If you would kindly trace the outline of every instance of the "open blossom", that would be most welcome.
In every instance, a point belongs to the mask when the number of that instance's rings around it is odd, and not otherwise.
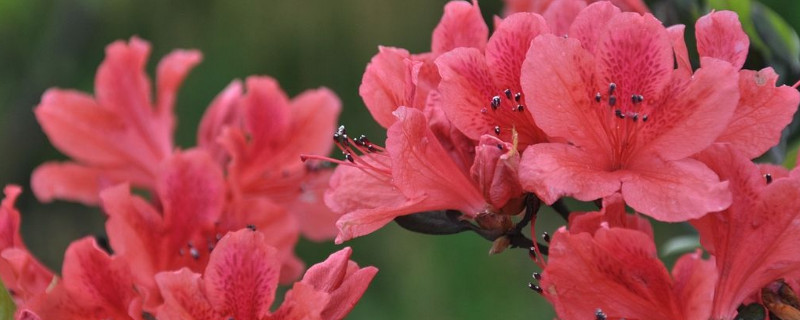
[[[178,50],[163,58],[157,69],[155,100],[151,96],[151,84],[144,70],[150,50],[150,44],[134,36],[128,43],[117,41],[106,47],[106,58],[98,69],[95,81],[95,97],[74,90],[50,89],[43,96],[35,111],[37,119],[53,145],[70,157],[74,161],[45,163],[34,171],[31,184],[34,192],[39,199],[47,201],[57,198],[79,201],[86,204],[97,204],[100,190],[122,182],[127,182],[136,187],[153,190],[157,169],[161,161],[172,153],[175,122],[173,110],[178,88],[191,68],[201,60],[200,52]]]
[[[800,91],[785,85],[775,87],[779,77],[771,67],[756,71],[743,69],[739,71],[739,84],[740,98],[729,124],[716,141],[730,144],[749,158],[758,157],[779,142],[782,131],[791,121],[800,101]],[[710,13],[698,19],[695,28],[698,52],[701,57],[712,57],[730,62],[736,69],[741,69],[746,59],[749,46],[749,40],[740,23],[736,13],[729,11],[719,11]],[[674,43],[679,69],[687,73],[691,73],[692,68],[689,62],[688,53],[683,38],[683,25],[668,28]]]
[[[209,263],[202,275],[187,269],[159,273],[156,277],[160,289],[165,298],[165,303],[158,310],[158,319],[192,319],[196,320],[231,319],[253,320],[266,319],[342,319],[349,313],[364,292],[377,271],[374,267],[359,268],[357,264],[349,260],[350,249],[346,248],[332,255],[325,261],[310,268],[301,282],[295,283],[280,306],[273,312],[269,311],[275,297],[280,267],[275,250],[267,245],[263,234],[244,229],[230,233],[221,239],[217,248],[211,255]]]
[[[800,241],[800,171],[795,170],[787,177],[781,177],[778,171],[775,177],[763,175],[761,170],[731,146],[717,146],[700,154],[698,158],[707,163],[722,179],[729,180],[734,202],[724,211],[712,213],[691,222],[698,230],[702,246],[716,258],[716,266],[721,276],[716,286],[715,300],[712,306],[712,319],[732,319],[736,314],[736,308],[747,298],[778,279],[795,275],[800,268],[800,254],[796,246]]]
[[[627,204],[636,210],[662,221],[682,221],[726,208],[731,201],[726,182],[721,182],[714,172],[690,156],[710,146],[727,127],[739,100],[738,75],[735,68],[725,61],[704,56],[702,67],[691,74],[675,70],[672,46],[669,34],[659,21],[649,14],[623,13],[608,3],[597,3],[589,6],[577,17],[570,30],[569,38],[542,35],[533,40],[523,67],[521,82],[534,121],[546,134],[567,143],[548,143],[532,145],[525,150],[520,166],[522,186],[550,204],[562,196],[571,196],[586,202],[620,192]]]
[[[619,228],[609,228],[607,224],[592,232],[571,232],[562,227],[552,237],[548,262],[541,276],[541,287],[543,295],[553,304],[559,319],[568,320],[595,319],[596,314],[602,312],[608,319],[697,320],[709,320],[714,284],[717,276],[713,261],[703,260],[699,252],[685,255],[678,260],[670,274],[658,258],[652,237],[638,230]]]

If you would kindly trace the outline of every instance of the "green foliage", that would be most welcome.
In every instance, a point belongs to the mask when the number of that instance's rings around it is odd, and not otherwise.
[[[745,306],[741,306],[738,310],[739,312],[734,320],[762,320],[766,318],[764,307],[756,303],[754,303]]]
[[[16,306],[4,284],[0,280],[0,320],[11,320],[15,318],[13,316],[16,309]]]

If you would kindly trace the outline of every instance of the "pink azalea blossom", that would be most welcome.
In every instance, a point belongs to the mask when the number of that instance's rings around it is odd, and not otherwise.
[[[507,15],[520,12],[530,12],[542,14],[554,9],[552,7],[576,2],[584,4],[584,5],[599,1],[600,0],[504,0],[506,6],[505,11]],[[628,11],[637,12],[643,14],[649,12],[648,8],[644,2],[640,0],[611,0],[610,2],[624,11]]]
[[[586,202],[620,192],[627,204],[636,210],[662,221],[680,221],[699,217],[708,212],[725,209],[731,201],[726,182],[721,182],[713,171],[690,156],[708,147],[726,130],[739,99],[738,74],[728,62],[708,57],[703,57],[703,66],[691,75],[672,68],[675,62],[669,34],[659,21],[649,14],[623,13],[608,3],[597,3],[586,7],[571,26],[569,38],[542,35],[533,40],[523,67],[521,82],[534,121],[547,135],[566,142],[531,145],[525,150],[520,166],[520,179],[525,189],[534,192],[548,204],[563,196],[571,196]]]
[[[326,261],[310,267],[302,281],[295,283],[280,306],[273,313],[269,310],[274,300],[280,269],[280,263],[275,249],[270,247],[263,234],[245,229],[230,233],[221,239],[216,250],[212,252],[209,262],[202,275],[185,268],[175,272],[162,272],[155,276],[166,302],[158,310],[158,319],[185,319],[206,320],[231,318],[244,320],[275,319],[342,319],[350,312],[362,295],[377,271],[374,267],[359,268],[357,264],[349,260],[351,250],[347,248],[331,255]]]
[[[553,305],[560,320],[601,319],[597,314],[601,313],[609,319],[690,320],[709,320],[714,285],[717,276],[713,261],[703,260],[699,252],[685,255],[678,260],[670,274],[658,258],[652,237],[638,230],[614,228],[603,225],[593,233],[586,232],[570,233],[563,227],[554,234],[550,246],[548,263],[541,276],[541,288],[543,294]]]
[[[108,231],[111,246],[117,255],[125,257],[131,266],[134,279],[147,294],[146,306],[151,307],[160,302],[154,276],[158,272],[178,269],[183,267],[198,272],[206,267],[209,257],[220,237],[230,230],[237,230],[249,225],[265,235],[265,239],[277,249],[277,259],[284,264],[282,280],[287,282],[296,278],[302,270],[302,263],[293,255],[293,248],[298,236],[294,221],[281,207],[274,205],[267,199],[253,198],[238,202],[226,202],[226,187],[221,170],[206,153],[198,149],[176,154],[166,161],[158,173],[156,188],[157,206],[148,203],[142,198],[132,195],[127,185],[114,186],[101,193],[102,204],[109,217],[106,227]]]
[[[768,67],[757,71],[744,69],[739,71],[739,84],[740,98],[730,122],[725,131],[717,138],[717,142],[729,143],[749,158],[758,157],[779,142],[782,131],[791,121],[800,101],[800,93],[794,88],[784,85],[776,87],[778,76],[772,68]],[[749,46],[749,39],[743,30],[736,13],[729,11],[716,11],[699,18],[695,25],[698,51],[701,57],[712,57],[730,62],[736,69],[741,69],[746,59]],[[691,74],[691,67],[683,37],[683,25],[668,28],[675,44],[679,68]]]
[[[702,246],[715,257],[720,279],[716,286],[716,292],[711,315],[711,319],[732,319],[736,314],[736,308],[748,297],[758,293],[764,287],[776,280],[798,274],[800,267],[800,254],[796,249],[796,244],[800,242],[800,174],[796,169],[788,177],[778,178],[766,177],[757,166],[750,161],[734,147],[718,146],[700,154],[699,159],[705,162],[722,178],[730,182],[730,188],[733,194],[733,204],[726,210],[709,214],[692,222],[699,232]]]
[[[134,36],[128,43],[117,41],[106,47],[106,58],[98,69],[95,81],[95,97],[74,90],[50,89],[43,96],[35,111],[37,119],[53,145],[74,161],[45,163],[34,171],[31,184],[34,192],[40,200],[47,201],[57,198],[67,199],[88,204],[97,204],[100,190],[118,183],[127,182],[134,186],[150,190],[154,188],[157,169],[161,161],[172,153],[175,122],[173,110],[178,88],[187,74],[201,59],[200,52],[177,50],[165,57],[157,67],[156,98],[151,97],[151,84],[144,70],[150,51],[150,44]]]

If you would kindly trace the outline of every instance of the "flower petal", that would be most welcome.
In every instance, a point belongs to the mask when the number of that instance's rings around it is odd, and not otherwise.
[[[405,49],[380,46],[378,55],[373,56],[365,71],[359,89],[359,93],[373,118],[386,129],[397,120],[392,113],[398,106],[423,107],[424,101],[417,102],[416,95],[417,88],[413,80],[415,74],[422,62],[412,60],[409,53]]]
[[[301,282],[298,282],[293,285],[292,289],[288,291],[282,304],[275,312],[270,319],[293,320],[336,319],[321,316],[324,307],[329,303],[330,295],[325,292],[317,291],[311,286]]]
[[[519,170],[520,181],[524,189],[533,192],[549,205],[562,196],[571,196],[583,201],[590,201],[611,195],[620,189],[621,181],[627,174],[621,171],[609,172],[609,166],[608,162],[576,147],[563,144],[547,143],[530,146],[523,154]]]
[[[732,11],[714,11],[698,19],[695,25],[695,30],[697,42],[697,48],[698,52],[701,57],[710,57],[719,59],[730,62],[737,69],[741,69],[746,59],[749,47],[749,38],[742,28],[741,24],[736,13]]]
[[[198,129],[197,140],[198,146],[204,149],[216,160],[222,164],[226,163],[229,157],[223,147],[218,141],[223,131],[226,127],[238,125],[240,118],[240,111],[237,107],[239,98],[243,95],[243,89],[241,81],[235,80],[228,85],[222,92],[217,95],[206,110],[202,118]]]
[[[264,319],[269,313],[270,307],[274,299],[279,277],[279,260],[276,255],[276,250],[266,244],[263,234],[246,229],[229,233],[222,238],[212,254],[204,275],[207,297],[218,314],[231,316],[237,319]]]
[[[201,283],[200,274],[194,273],[185,267],[177,271],[161,272],[155,275],[155,280],[158,284],[161,294],[164,298],[164,304],[158,308],[158,319],[169,320],[207,320],[218,319],[220,315],[216,315],[205,294],[203,284]]]
[[[620,14],[621,10],[617,7],[606,1],[601,1],[596,3],[590,4],[587,8],[583,10],[574,18],[574,22],[569,27],[569,37],[578,39],[583,47],[590,52],[595,52],[596,47],[600,37],[607,27],[608,22],[614,17]]]
[[[281,145],[283,139],[287,138],[291,121],[291,112],[288,98],[275,80],[268,77],[250,77],[246,79],[247,91],[241,101],[244,114],[244,125],[251,138],[254,150],[272,150],[277,145]]]
[[[640,231],[648,235],[650,239],[654,239],[654,235],[652,227],[648,219],[637,214],[628,214],[621,193],[616,193],[603,199],[601,211],[589,212],[574,212],[569,216],[568,223],[568,229],[570,233],[574,233],[587,232],[593,234],[605,225],[607,227],[632,229]]]
[[[546,22],[540,15],[529,13],[521,13],[509,16],[500,23],[492,35],[486,47],[486,62],[490,67],[490,72],[495,83],[510,89],[514,92],[520,92],[519,84],[522,65],[532,41],[536,36],[549,32]]]
[[[49,202],[55,199],[67,199],[77,201],[87,205],[96,205],[99,200],[99,195],[102,190],[116,182],[116,180],[103,174],[101,170],[69,162],[60,163],[52,162],[48,162],[37,167],[32,174],[31,181],[31,188],[38,199],[43,202]]]
[[[318,171],[310,172],[306,182],[301,186],[302,190],[300,195],[290,205],[288,211],[293,213],[297,218],[300,230],[304,237],[314,241],[324,241],[335,237],[338,232],[336,226],[336,222],[341,215],[327,207],[324,202],[324,195],[329,185],[330,178],[333,173],[332,169],[319,169]]]
[[[445,4],[444,13],[441,20],[433,32],[431,50],[435,58],[444,53],[459,47],[472,47],[483,51],[486,45],[488,34],[488,28],[484,21],[476,0],[471,4],[464,1],[452,1]]]
[[[693,71],[689,58],[688,51],[684,37],[685,25],[674,25],[667,28],[667,32],[672,42],[673,48],[678,69],[686,73],[687,74],[691,74]]]
[[[628,205],[635,210],[646,214],[660,221],[673,222],[684,221],[700,217],[709,212],[719,211],[728,207],[731,202],[731,196],[727,182],[721,182],[714,172],[697,160],[689,159],[666,161],[651,156],[646,162],[632,164],[628,169],[633,173],[629,180],[623,180],[621,191]]]
[[[164,121],[163,125],[171,131],[174,130],[174,103],[177,97],[177,93],[178,89],[188,74],[202,59],[202,54],[196,50],[175,50],[163,58],[159,63],[157,69],[156,86],[157,90],[156,109],[160,117]],[[171,137],[173,132],[169,132]]]
[[[782,131],[791,121],[800,101],[800,94],[796,89],[786,86],[775,86],[779,76],[770,68],[766,68],[759,71],[743,70],[739,71],[739,87],[741,95],[738,105],[728,126],[716,142],[728,142],[749,158],[754,158],[761,155],[779,142]]]
[[[326,260],[311,267],[303,278],[302,283],[308,284],[319,291],[332,294],[322,315],[324,319],[343,319],[352,309],[361,297],[378,270],[373,267],[360,268],[349,259],[353,250],[347,247],[330,255]]]
[[[674,284],[673,289],[679,300],[687,320],[707,320],[709,317],[713,300],[714,287],[717,280],[717,271],[715,267],[714,259],[708,260],[702,260],[702,253],[699,249],[694,253],[684,254],[675,264],[671,273],[674,280]]]
[[[578,15],[586,6],[586,1],[580,1],[572,0],[570,1],[554,1],[542,14],[553,34],[558,35],[567,35],[573,22]]]

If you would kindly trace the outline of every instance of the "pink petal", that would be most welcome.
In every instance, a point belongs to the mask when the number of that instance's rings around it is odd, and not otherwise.
[[[228,315],[237,319],[263,319],[269,314],[270,307],[274,299],[279,277],[279,261],[276,256],[276,250],[268,246],[262,234],[246,229],[230,233],[222,238],[212,254],[204,275],[207,297],[218,314]]]
[[[328,293],[315,290],[312,286],[299,282],[293,285],[292,289],[288,291],[282,304],[275,312],[270,319],[291,320],[329,319],[338,319],[336,318],[322,317],[321,315],[324,308],[329,302],[330,296]]]
[[[135,287],[127,261],[116,257],[110,257],[98,247],[93,238],[83,238],[70,245],[65,254],[63,270],[63,285],[73,300],[86,311],[92,310],[97,318],[139,318],[141,314],[141,298]]]
[[[739,71],[739,87],[741,95],[738,105],[728,126],[716,142],[728,142],[749,158],[754,158],[761,155],[779,142],[782,131],[791,121],[800,101],[800,94],[796,89],[786,86],[775,86],[779,76],[770,68],[766,68],[759,71],[743,70]]]
[[[608,197],[603,198],[602,207],[600,211],[590,212],[574,212],[569,216],[568,227],[569,232],[573,234],[583,232],[594,234],[596,230],[605,227],[623,228],[641,231],[646,234],[652,239],[654,239],[652,226],[647,218],[636,214],[627,214],[625,203],[620,193],[616,193]]]
[[[155,280],[158,284],[161,294],[164,298],[164,304],[159,307],[157,315],[158,319],[169,320],[208,320],[217,319],[221,316],[216,314],[205,293],[203,284],[199,274],[194,273],[188,269],[184,268],[177,271],[165,272],[161,272],[155,275]]]
[[[714,289],[717,279],[717,271],[714,263],[714,259],[708,260],[703,260],[699,248],[697,252],[683,255],[675,264],[672,271],[672,276],[674,280],[673,290],[677,295],[687,320],[705,320],[709,319],[712,304],[714,297]]]
[[[598,63],[596,67],[598,77],[595,90],[605,95],[610,83],[615,83],[617,87],[615,93],[621,100],[630,100],[631,95],[644,95],[646,105],[653,99],[660,101],[662,93],[670,82],[674,64],[672,45],[668,35],[661,22],[648,13],[644,16],[634,13],[621,13],[611,18],[606,27],[604,33],[599,36],[595,51]]]
[[[353,308],[365,291],[377,271],[375,267],[360,268],[349,260],[352,250],[347,247],[337,252],[332,254],[323,262],[316,264],[309,269],[303,278],[302,283],[309,284],[318,291],[331,293],[330,300],[322,314],[324,319],[343,319]]]
[[[682,159],[703,150],[721,134],[729,123],[739,98],[738,81],[738,76],[736,72],[728,63],[718,60],[707,58],[702,68],[698,69],[687,84],[676,86],[669,90],[668,95],[675,98],[666,100],[661,104],[652,108],[649,122],[639,130],[638,142],[667,160]]]
[[[712,318],[732,318],[736,313],[736,308],[748,297],[776,279],[783,278],[796,273],[800,258],[795,245],[800,239],[800,189],[800,179],[796,176],[777,179],[767,184],[758,167],[734,149],[729,147],[716,146],[702,153],[699,158],[705,162],[719,174],[720,178],[729,180],[734,203],[727,210],[707,215],[701,219],[691,222],[699,231],[702,243],[716,258],[717,268],[722,276],[717,284],[712,314]]]
[[[736,13],[731,11],[714,11],[698,19],[695,26],[698,52],[701,57],[710,57],[719,59],[730,62],[737,69],[741,69],[746,59],[749,47],[749,38],[743,30]]]
[[[155,159],[162,159],[172,151],[172,136],[171,121],[165,119],[163,115],[157,115],[151,104],[151,84],[144,71],[147,59],[150,53],[150,44],[134,36],[127,45],[119,40],[106,47],[106,58],[98,69],[95,81],[95,93],[98,104],[130,125],[130,129],[140,140],[143,149],[139,151],[150,155]]]
[[[159,63],[157,70],[157,89],[156,110],[162,122],[164,129],[168,131],[170,138],[174,133],[175,122],[174,113],[174,104],[177,97],[177,93],[178,89],[189,72],[192,69],[202,60],[202,56],[200,52],[195,50],[176,50],[164,57]]]
[[[610,20],[621,13],[619,8],[606,1],[601,1],[590,5],[576,16],[573,23],[569,27],[569,37],[578,39],[583,47],[590,52],[594,52],[600,38],[605,31]]]
[[[542,14],[553,34],[558,35],[567,35],[573,22],[578,15],[586,6],[586,2],[581,0],[562,0],[553,2]]]
[[[641,0],[610,0],[610,2],[624,11],[632,12],[636,12],[642,14],[649,12],[647,5]],[[591,3],[598,0],[590,0]]]
[[[8,248],[23,246],[23,244],[19,229],[20,225],[20,213],[15,207],[15,203],[22,191],[20,186],[14,185],[6,185],[3,190],[4,196],[3,200],[0,203],[0,251],[4,250]]]
[[[240,117],[240,112],[237,107],[239,99],[243,93],[242,83],[236,79],[228,85],[222,92],[217,95],[206,110],[199,126],[197,137],[198,146],[206,150],[216,160],[221,164],[227,162],[229,155],[227,155],[222,145],[218,141],[223,131],[226,127],[239,125]]]
[[[600,228],[593,237],[590,233],[569,234],[563,227],[555,234],[551,243],[548,265],[544,270],[541,283],[545,296],[553,303],[559,318],[564,320],[585,319],[592,316],[599,308],[611,319],[627,318],[632,319],[684,319],[676,296],[672,291],[672,281],[666,269],[657,257],[654,243],[647,235],[638,231],[618,228]]]
[[[269,149],[281,143],[282,139],[288,138],[288,131],[291,121],[291,112],[288,98],[275,80],[267,77],[249,77],[246,81],[247,91],[241,101],[244,112],[244,121],[245,127],[250,136],[256,150],[265,148]]]
[[[423,107],[417,103],[416,93],[417,89],[413,79],[416,71],[423,62],[413,61],[408,52],[404,49],[388,47],[379,47],[379,53],[372,58],[365,71],[359,89],[359,93],[373,118],[386,129],[397,120],[392,113],[398,106]]]
[[[628,169],[633,173],[628,180],[623,180],[622,193],[628,205],[635,210],[646,214],[660,221],[673,222],[684,221],[700,217],[709,212],[719,211],[728,207],[731,202],[731,196],[727,182],[721,182],[714,172],[700,162],[693,159],[687,159],[671,161],[664,161],[653,157],[645,161],[633,164]]]
[[[684,37],[685,25],[675,25],[666,29],[672,42],[673,48],[678,69],[686,73],[687,74],[691,74],[693,71],[689,58],[688,51]]]
[[[514,92],[520,92],[519,84],[522,65],[532,41],[536,36],[549,32],[546,22],[541,16],[529,13],[513,14],[502,21],[491,36],[486,48],[486,62],[490,67],[490,72],[495,83],[505,88],[509,88]],[[501,92],[494,92],[495,96]]]
[[[488,34],[488,28],[485,23],[478,7],[477,0],[470,4],[464,1],[453,1],[447,3],[444,9],[444,13],[441,20],[433,32],[431,48],[434,58],[446,52],[459,47],[472,47],[483,51],[486,45]]]
[[[293,213],[297,218],[301,232],[305,238],[314,241],[324,241],[334,238],[338,232],[336,226],[336,222],[341,215],[327,207],[324,202],[324,195],[328,188],[330,178],[333,173],[332,169],[318,169],[320,171],[310,172],[309,176],[303,185],[301,193],[290,206],[288,211]]]
[[[589,201],[608,196],[618,191],[621,185],[621,179],[625,179],[629,175],[622,171],[610,172],[609,163],[601,157],[596,156],[575,147],[563,144],[547,143],[530,146],[523,154],[519,170],[520,182],[525,190],[533,192],[549,205],[562,196],[571,196],[583,201]]]
[[[523,191],[518,178],[518,170],[520,155],[511,143],[506,143],[492,136],[486,135],[481,138],[480,145],[475,148],[475,159],[473,165],[470,170],[472,180],[476,182],[481,190],[484,198],[497,209],[503,208],[510,199],[522,196]]]
[[[578,41],[570,38],[566,39],[552,35],[541,35],[533,40],[524,63],[521,78],[522,89],[525,95],[526,102],[536,124],[540,128],[549,136],[556,138],[562,138],[580,147],[596,150],[610,150],[611,146],[597,112],[605,112],[606,110],[598,110],[594,97],[596,93],[594,71],[597,62],[589,52],[583,49]]]
[[[38,199],[43,202],[49,202],[55,199],[68,199],[77,201],[87,205],[94,205],[98,203],[99,199],[99,194],[101,190],[113,184],[115,181],[109,177],[102,175],[101,171],[96,169],[69,162],[62,163],[48,162],[37,167],[32,174],[31,181],[31,188]]]
[[[483,210],[485,201],[470,178],[466,176],[466,170],[460,170],[447,153],[427,126],[427,120],[420,110],[400,107],[395,113],[399,120],[387,130],[386,150],[391,156],[393,184],[408,198],[413,199],[424,197],[453,209],[458,209],[468,216],[473,216]]]
[[[291,123],[290,136],[284,144],[280,154],[271,155],[283,159],[280,163],[293,163],[301,166],[300,154],[307,154],[326,155],[330,153],[333,147],[331,136],[338,125],[338,119],[342,108],[341,102],[334,92],[326,88],[322,88],[314,90],[307,90],[291,100],[291,107],[292,119]]]

